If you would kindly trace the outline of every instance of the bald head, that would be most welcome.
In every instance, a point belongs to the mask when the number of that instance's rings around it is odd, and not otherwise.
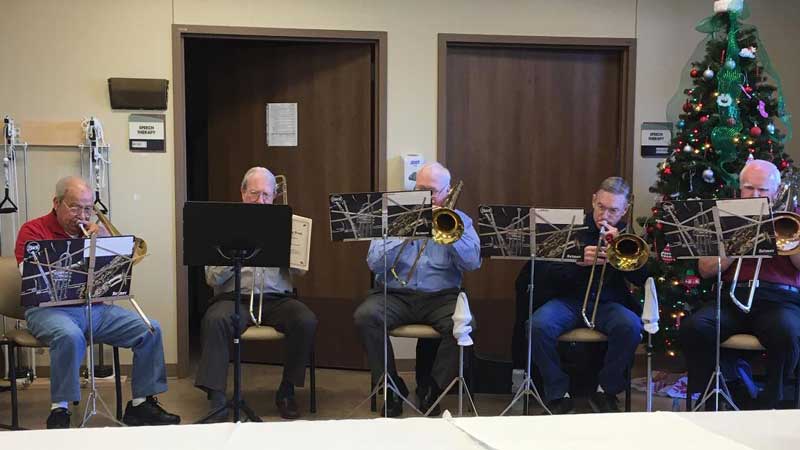
[[[433,191],[433,201],[434,205],[441,206],[446,198],[450,187],[451,176],[449,170],[441,164],[437,162],[430,162],[423,165],[417,173],[416,182],[416,190],[429,190]]]
[[[55,193],[55,200],[62,201],[69,192],[72,191],[87,191],[91,193],[91,188],[84,179],[76,176],[69,176],[61,178],[56,184]]]
[[[739,176],[740,194],[742,198],[765,197],[774,199],[781,181],[780,173],[777,167],[771,162],[764,160],[754,160],[745,164]]]

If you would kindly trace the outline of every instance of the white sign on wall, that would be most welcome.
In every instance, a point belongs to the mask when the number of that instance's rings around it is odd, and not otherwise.
[[[298,130],[297,103],[268,103],[266,109],[267,147],[296,147],[298,144]]]
[[[144,151],[165,152],[165,134],[164,115],[151,115],[131,114],[129,117],[129,149],[132,151]]]

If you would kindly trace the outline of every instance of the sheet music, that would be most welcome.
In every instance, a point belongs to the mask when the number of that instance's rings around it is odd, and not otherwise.
[[[531,208],[530,212],[534,225],[533,236],[535,247],[536,259],[546,261],[576,261],[583,258],[583,248],[579,233],[588,228],[584,225],[585,213],[583,209],[575,208]]]
[[[310,252],[312,223],[312,219],[302,216],[292,215],[292,235],[290,251],[290,268],[298,269],[308,271],[310,262]]]
[[[774,237],[774,224],[768,199],[761,197],[756,198],[717,200],[715,220],[722,236],[725,256],[732,257],[771,257],[777,255]]]

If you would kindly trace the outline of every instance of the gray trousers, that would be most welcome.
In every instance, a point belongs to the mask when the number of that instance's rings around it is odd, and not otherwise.
[[[389,289],[387,301],[387,326],[389,330],[401,325],[417,323],[430,325],[442,335],[442,340],[437,352],[432,371],[432,377],[440,389],[446,387],[458,374],[458,345],[452,333],[453,327],[452,316],[454,312],[459,289],[451,289],[430,293],[407,290]],[[370,291],[367,298],[355,311],[354,320],[367,354],[373,383],[378,384],[383,374],[384,361],[383,289]],[[402,384],[397,373],[391,341],[388,341],[388,373],[398,384]]]
[[[313,343],[318,322],[315,315],[305,304],[294,298],[269,296],[265,295],[262,310],[262,323],[275,328],[286,335],[284,350],[284,364],[283,379],[290,382],[294,385],[303,387],[305,378],[305,368]],[[224,392],[226,390],[228,369],[233,332],[234,293],[225,293],[212,299],[213,303],[206,312],[202,320],[202,353],[196,377],[195,386],[207,391],[211,389]],[[241,307],[240,325],[243,331],[250,323],[248,303],[244,303]],[[242,302],[249,301],[249,296],[242,295]]]

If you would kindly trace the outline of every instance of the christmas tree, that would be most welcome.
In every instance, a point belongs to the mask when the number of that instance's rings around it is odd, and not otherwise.
[[[785,175],[784,182],[793,182],[798,177],[792,173],[792,161],[783,149],[791,135],[789,116],[785,109],[779,77],[772,66],[755,28],[742,22],[749,15],[741,0],[714,1],[714,15],[699,22],[695,29],[706,35],[684,69],[679,89],[668,107],[667,115],[675,126],[671,155],[658,165],[658,179],[650,191],[659,195],[661,201],[696,199],[732,198],[738,193],[738,174],[749,158],[772,161]],[[654,206],[651,217],[638,219],[654,246],[656,259],[651,259],[650,272],[656,280],[663,332],[657,334],[657,346],[664,349],[670,356],[677,356],[680,347],[676,341],[680,320],[693,308],[712,297],[712,280],[700,280],[695,260],[675,260],[665,245],[661,226],[656,222],[658,211]]]

